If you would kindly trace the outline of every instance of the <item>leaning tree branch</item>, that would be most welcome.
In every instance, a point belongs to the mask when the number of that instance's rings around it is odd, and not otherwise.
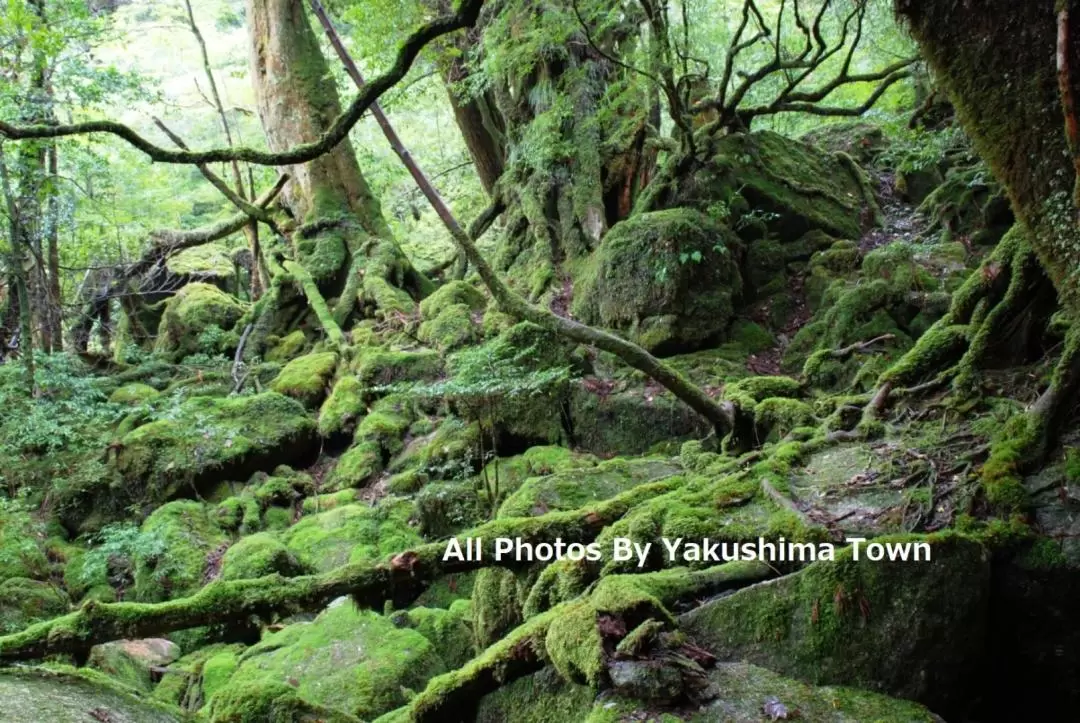
[[[371,112],[392,149],[406,168],[418,187],[451,235],[458,238],[465,237],[465,232],[436,189],[406,148],[377,100],[371,103]],[[322,25],[326,34],[353,82],[362,91],[365,86],[365,81],[353,59],[346,49],[329,16],[320,0],[310,0],[311,7]]]
[[[157,162],[180,164],[189,164],[240,161],[269,166],[282,166],[306,163],[327,153],[344,140],[366,110],[385,92],[405,76],[421,50],[434,40],[456,30],[473,26],[477,19],[484,0],[461,0],[457,11],[426,24],[410,35],[399,50],[393,66],[385,73],[367,84],[345,111],[335,118],[327,132],[315,141],[298,145],[288,150],[277,153],[248,148],[221,148],[202,151],[172,150],[156,145],[126,125],[108,120],[52,125],[16,125],[0,119],[0,136],[14,140],[62,137],[95,133],[107,133],[121,138]]]
[[[400,608],[411,604],[429,585],[442,576],[495,566],[512,567],[525,564],[512,558],[495,559],[494,542],[498,537],[518,537],[530,543],[590,543],[604,528],[620,519],[633,507],[649,499],[677,489],[680,478],[674,477],[641,485],[590,508],[526,518],[495,520],[461,535],[481,539],[484,552],[481,560],[442,560],[448,546],[442,542],[426,544],[378,562],[352,563],[323,574],[286,578],[276,574],[256,579],[212,582],[193,595],[161,603],[86,603],[78,610],[0,638],[0,663],[10,663],[61,654],[84,655],[95,645],[120,639],[146,638],[200,626],[233,623],[255,616],[265,618],[319,609],[338,597],[349,595],[362,607],[382,610],[387,601]]]

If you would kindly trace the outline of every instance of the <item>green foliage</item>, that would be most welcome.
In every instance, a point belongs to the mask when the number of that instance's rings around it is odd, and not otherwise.
[[[92,547],[81,557],[81,563],[73,579],[87,587],[109,578],[117,571],[133,572],[137,565],[153,566],[155,579],[159,582],[167,579],[170,574],[175,571],[171,560],[166,554],[168,550],[165,538],[157,531],[142,531],[138,526],[128,522],[108,524],[91,539]]]

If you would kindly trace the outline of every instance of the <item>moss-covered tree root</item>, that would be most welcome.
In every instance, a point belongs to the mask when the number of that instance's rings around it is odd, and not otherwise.
[[[426,689],[411,702],[408,708],[409,719],[418,723],[441,723],[470,719],[469,712],[483,696],[550,663],[566,679],[603,687],[606,681],[606,668],[609,652],[623,637],[648,621],[657,621],[669,628],[676,624],[668,608],[680,601],[743,587],[763,580],[774,574],[766,564],[758,562],[736,562],[696,571],[679,568],[638,575],[614,575],[603,578],[589,594],[561,604],[527,621],[464,667],[431,680]],[[619,620],[619,626],[604,625],[604,620]]]
[[[94,645],[119,639],[152,637],[187,628],[234,622],[254,616],[262,618],[318,609],[339,596],[350,595],[359,606],[381,609],[388,602],[396,606],[408,605],[439,576],[494,566],[513,567],[524,564],[508,556],[498,559],[495,554],[496,538],[515,538],[533,544],[561,541],[587,543],[638,504],[672,490],[682,483],[682,477],[673,477],[639,486],[590,508],[529,518],[512,518],[490,522],[460,536],[481,539],[483,552],[481,560],[443,559],[448,545],[433,542],[377,563],[350,564],[324,574],[289,578],[273,575],[252,580],[215,581],[191,596],[157,604],[88,602],[78,610],[0,638],[0,662],[6,663],[63,654],[82,656]]]

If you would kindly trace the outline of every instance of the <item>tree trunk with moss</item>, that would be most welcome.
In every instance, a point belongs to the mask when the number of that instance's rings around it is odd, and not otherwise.
[[[1080,141],[1074,97],[1080,90],[1080,15],[1069,12],[1069,2],[1044,0],[1022,3],[999,0],[977,3],[941,3],[924,0],[895,0],[896,11],[905,21],[957,111],[958,118],[1008,194],[1020,224],[955,296],[951,312],[908,354],[911,363],[898,368],[911,370],[935,367],[932,351],[951,329],[967,337],[966,350],[957,367],[961,379],[970,379],[972,370],[993,347],[992,340],[1016,323],[1043,331],[1050,347],[1060,344],[1062,352],[1049,386],[1030,410],[1002,433],[982,474],[989,494],[1007,503],[1018,485],[1017,471],[1025,464],[1042,457],[1054,443],[1057,428],[1080,387],[1080,213]],[[1047,278],[1053,283],[1065,323],[1056,330],[1048,322],[1054,307],[1035,303]]]
[[[308,274],[320,293],[333,304],[334,318],[344,327],[355,312],[365,316],[412,312],[415,300],[430,291],[430,282],[414,269],[398,246],[357,163],[351,143],[346,139],[330,152],[310,162],[287,168],[293,180],[284,192],[284,204],[294,219],[290,249],[275,248],[268,239],[263,253],[292,257]],[[249,0],[250,63],[259,113],[271,150],[278,151],[319,139],[342,111],[338,92],[301,0]],[[286,304],[289,293],[271,295],[279,306]]]

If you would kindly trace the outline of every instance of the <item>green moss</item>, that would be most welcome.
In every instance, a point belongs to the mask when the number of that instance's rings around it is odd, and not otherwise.
[[[157,334],[155,349],[176,359],[197,353],[226,353],[238,343],[238,336],[221,336],[219,332],[228,332],[245,313],[248,306],[212,285],[203,283],[190,283],[183,287],[172,297],[166,301]],[[202,348],[199,339],[211,329],[216,329],[214,348]]]
[[[168,419],[162,419],[136,428],[121,439],[122,448],[116,459],[116,468],[130,488],[126,493],[157,503],[174,496],[182,489],[205,488],[221,479],[244,478],[255,470],[293,461],[305,457],[315,439],[315,424],[299,403],[279,394],[269,392],[263,394],[222,399],[195,397],[184,401]]]
[[[227,550],[222,560],[221,577],[226,580],[249,579],[277,573],[289,577],[305,574],[310,571],[275,537],[267,533],[259,533],[241,539]]]
[[[141,528],[143,534],[159,540],[166,552],[154,556],[137,555],[135,562],[135,596],[139,601],[152,602],[189,595],[197,590],[207,581],[205,575],[209,557],[227,544],[228,539],[216,523],[216,517],[211,507],[195,501],[175,501],[166,504],[154,511],[144,522]]]
[[[0,581],[15,578],[47,579],[50,568],[44,545],[44,531],[29,512],[8,508],[0,508]]]
[[[762,376],[743,379],[727,386],[725,390],[725,397],[745,408],[751,409],[759,402],[769,398],[794,398],[802,396],[803,386],[801,382],[793,378],[782,376]]]
[[[405,351],[390,351],[379,349],[366,350],[357,360],[356,371],[361,384],[366,387],[388,386],[400,382],[416,382],[437,379],[442,373],[443,365],[440,353],[429,350]]]
[[[143,383],[133,382],[122,386],[118,388],[110,395],[109,400],[113,404],[138,405],[151,400],[161,395],[158,391],[152,387]]]
[[[1007,421],[1003,429],[995,437],[991,446],[990,456],[984,464],[980,474],[981,483],[988,502],[1001,512],[1007,513],[1026,509],[1030,502],[1023,484],[1022,473],[1024,465],[1030,462],[1032,453],[1040,443],[1043,431],[1042,421],[1031,415],[1024,414],[1013,417]]]
[[[98,645],[91,649],[88,664],[95,669],[104,673],[130,687],[144,693],[149,693],[154,687],[153,668],[163,668],[177,660],[180,656],[179,647],[170,641],[162,639],[149,639],[145,640],[123,640]]]
[[[413,512],[412,506],[406,502],[389,500],[374,508],[364,504],[346,505],[303,518],[280,535],[281,542],[303,563],[320,572],[331,570],[347,563],[375,559],[391,553],[408,549],[420,543],[421,539],[409,523]]]
[[[321,437],[326,438],[341,434],[347,434],[353,431],[356,420],[362,416],[365,410],[364,397],[364,389],[357,377],[352,375],[346,375],[335,383],[329,396],[322,405],[319,412],[318,430]]]
[[[452,534],[475,525],[489,518],[492,510],[492,505],[471,480],[458,480],[446,482],[432,483],[425,486],[416,496],[415,500],[421,533],[426,537],[440,537]]]
[[[211,695],[221,689],[238,665],[238,656],[245,646],[238,644],[214,644],[202,648],[182,657],[169,665],[152,692],[152,699],[166,704],[180,706],[186,711],[198,710],[207,702]],[[209,670],[207,665],[212,660],[216,661]]]
[[[564,681],[553,668],[547,666],[544,670],[509,683],[480,701],[476,719],[477,723],[503,723],[509,721],[516,723],[565,723],[584,720],[593,706],[595,692],[587,686],[577,685]]]
[[[487,301],[484,296],[475,286],[463,281],[451,281],[441,287],[421,302],[420,311],[424,318],[429,320],[438,317],[447,309],[457,305],[465,305],[472,311],[480,311],[485,308]]]
[[[102,710],[119,723],[180,723],[182,718],[176,709],[140,699],[130,690],[90,671],[75,672],[74,669],[50,670],[35,668],[9,669],[0,672],[0,700],[4,700],[4,716],[11,720],[28,721],[51,721],[57,723],[83,723],[88,720],[88,711]]]
[[[326,481],[325,489],[335,491],[366,486],[382,469],[383,459],[382,451],[378,443],[373,441],[364,441],[356,444],[349,448],[339,459],[330,472]]]
[[[813,407],[806,403],[799,400],[779,397],[763,399],[754,408],[754,420],[757,427],[759,439],[763,441],[776,441],[785,436],[798,427],[814,425],[817,420]]]
[[[0,581],[0,630],[6,633],[21,630],[32,623],[58,616],[68,611],[69,602],[65,594],[52,584],[18,577],[12,577]]]
[[[265,357],[268,362],[277,362],[284,363],[298,356],[307,344],[307,340],[302,330],[295,330],[283,338],[276,341],[266,352]]]
[[[417,333],[420,340],[437,348],[444,353],[481,340],[480,327],[472,309],[467,304],[454,304],[443,308],[438,315],[422,323]]]
[[[742,289],[742,281],[737,265],[742,246],[732,232],[703,214],[690,209],[673,209],[636,215],[612,227],[595,253],[590,269],[577,279],[574,301],[574,315],[586,322],[618,330],[652,351],[668,351],[698,347],[705,343],[722,337],[730,323]]]
[[[313,622],[293,624],[246,651],[238,668],[223,691],[219,692],[211,702],[212,720],[217,720],[223,697],[231,690],[253,685],[291,684],[296,695],[307,702],[344,712],[368,720],[406,703],[408,691],[421,689],[431,677],[447,669],[431,642],[416,630],[396,627],[389,619],[369,611],[359,611],[345,600],[320,614]]]
[[[448,668],[455,668],[464,665],[474,656],[473,635],[469,622],[471,616],[470,603],[465,600],[458,600],[447,609],[441,608],[414,607],[393,615],[394,622],[402,621],[407,627],[415,630],[428,639]]]
[[[183,250],[169,257],[165,265],[171,273],[187,277],[191,280],[203,280],[220,283],[232,279],[235,274],[234,264],[227,250],[219,244],[206,244]]]
[[[285,683],[255,680],[236,685],[230,685],[214,696],[210,708],[209,723],[362,723],[358,718],[330,707],[313,704],[303,699],[295,689]]]
[[[338,362],[338,356],[334,351],[309,354],[292,360],[285,366],[271,385],[271,390],[299,400],[309,408],[318,406],[325,396]]]

